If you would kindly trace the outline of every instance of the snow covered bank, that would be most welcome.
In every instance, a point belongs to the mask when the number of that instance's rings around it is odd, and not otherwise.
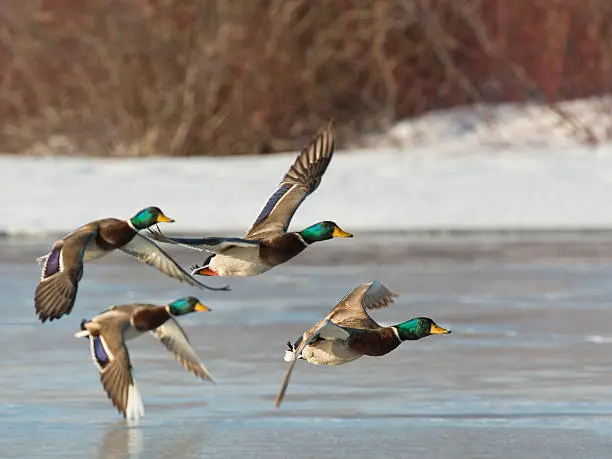
[[[516,147],[508,149],[472,148],[457,155],[434,147],[406,150],[339,151],[333,160],[318,190],[305,201],[294,217],[292,228],[301,228],[319,220],[332,219],[347,231],[372,230],[491,228],[521,229],[556,228],[612,228],[612,147],[607,146],[594,150],[577,147],[562,149]],[[0,156],[0,231],[10,233],[66,232],[85,222],[106,216],[129,217],[142,207],[157,205],[178,222],[164,227],[169,232],[212,232],[231,229],[238,236],[249,227],[295,157],[293,153],[266,157],[102,160],[75,158],[41,158]]]
[[[317,191],[304,202],[294,217],[292,228],[302,228],[316,221],[332,219],[348,231],[373,230],[530,229],[569,229],[612,228],[612,145],[609,141],[591,150],[578,141],[582,133],[604,142],[612,133],[611,98],[601,97],[560,103],[556,109],[534,104],[505,104],[483,107],[467,107],[435,112],[400,123],[383,136],[369,137],[367,149],[343,151],[341,145]],[[222,158],[107,159],[0,156],[0,234],[66,232],[87,221],[108,216],[127,218],[143,207],[157,205],[178,222],[165,226],[168,232],[212,233],[225,230],[239,236],[249,227],[297,155],[293,153],[281,155]]]
[[[612,138],[612,95],[559,102],[551,106],[546,104],[528,103],[511,103],[467,106],[433,111],[422,116],[401,121],[384,134],[370,136],[365,141],[365,146],[378,148],[382,146],[409,149],[415,147],[432,147],[449,152],[468,152],[473,148],[505,148],[509,147],[546,148],[556,148],[581,147],[586,143],[597,144],[609,142]]]

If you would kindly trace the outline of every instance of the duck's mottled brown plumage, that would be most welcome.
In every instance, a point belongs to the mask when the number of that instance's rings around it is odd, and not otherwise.
[[[183,367],[200,378],[212,380],[212,376],[201,362],[192,347],[184,331],[168,311],[169,305],[165,306],[141,303],[114,306],[88,321],[83,321],[80,331],[75,336],[89,338],[92,360],[97,366],[103,387],[115,407],[127,418],[137,419],[144,414],[144,408],[134,380],[126,340],[133,339],[145,332],[152,332],[168,350],[172,352]]]
[[[42,278],[35,292],[35,308],[41,322],[57,319],[71,312],[74,304],[78,288],[78,284],[83,274],[83,261],[98,258],[109,252],[124,246],[134,238],[136,231],[125,221],[114,218],[105,218],[84,225],[54,244],[49,256],[54,254],[54,250],[59,250],[51,267],[46,260],[43,267]]]
[[[120,250],[157,269],[168,276],[196,287],[216,290],[195,280],[175,261],[151,240],[140,234],[132,225],[130,220],[122,220],[115,218],[105,218],[85,224],[63,238],[55,242],[50,252],[40,259],[43,265],[40,281],[35,291],[34,298],[35,310],[41,322],[58,319],[71,312],[76,298],[79,282],[83,275],[83,263],[102,257],[115,250]]]

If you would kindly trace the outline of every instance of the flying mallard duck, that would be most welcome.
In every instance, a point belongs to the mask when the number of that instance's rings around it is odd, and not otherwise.
[[[324,319],[303,333],[294,344],[288,343],[289,348],[285,353],[284,359],[289,363],[281,388],[276,399],[276,407],[279,407],[284,397],[295,363],[299,359],[303,359],[312,364],[334,366],[350,362],[364,355],[381,356],[390,352],[407,340],[417,340],[433,334],[447,334],[452,332],[439,326],[431,319],[422,317],[414,318],[402,323],[387,327],[380,326],[367,314],[366,309],[378,309],[388,306],[398,296],[378,280],[362,285],[354,289],[341,300]]]
[[[228,286],[214,288],[204,285],[193,278],[153,241],[137,231],[161,222],[174,222],[157,207],[149,207],[140,211],[129,220],[121,220],[114,218],[101,219],[86,224],[54,243],[50,252],[37,260],[42,264],[41,280],[35,291],[35,308],[41,322],[57,319],[71,312],[75,301],[79,282],[83,274],[83,263],[101,257],[114,250],[118,249],[159,270],[165,274],[189,285],[212,290],[227,290]]]
[[[193,267],[192,275],[219,276],[253,276],[261,274],[276,266],[286,262],[299,254],[312,243],[338,237],[352,237],[352,235],[339,228],[337,224],[331,221],[322,221],[298,232],[287,232],[290,221],[299,206],[319,185],[334,152],[334,141],[331,126],[320,131],[316,136],[301,152],[281,182],[278,189],[269,199],[253,225],[243,238],[220,237],[182,238],[167,237],[158,231],[151,231],[151,237],[161,242],[183,245],[194,249],[214,253],[202,265]]]
[[[88,337],[90,342],[92,360],[98,369],[101,382],[109,398],[120,413],[129,420],[137,420],[144,415],[144,407],[133,374],[128,351],[125,342],[150,331],[172,352],[183,367],[201,379],[214,382],[212,376],[198,358],[182,328],[174,318],[197,311],[210,311],[209,307],[202,305],[196,297],[185,297],[164,306],[149,304],[130,304],[111,307],[89,321],[83,320],[80,331],[74,335],[79,338]]]

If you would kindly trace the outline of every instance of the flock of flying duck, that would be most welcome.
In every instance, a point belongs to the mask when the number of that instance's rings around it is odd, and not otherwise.
[[[172,221],[158,207],[149,207],[140,211],[129,220],[107,218],[87,223],[54,243],[49,253],[38,260],[42,265],[41,279],[35,291],[35,310],[41,322],[52,321],[70,313],[74,305],[85,262],[99,258],[115,250],[121,251],[177,280],[202,289],[227,291],[229,286],[214,288],[202,283],[192,276],[253,276],[261,274],[293,258],[314,243],[334,238],[352,238],[333,221],[323,221],[297,232],[287,232],[292,216],[305,198],[317,189],[334,153],[334,142],[331,125],[320,131],[301,152],[251,227],[243,238],[229,237],[180,238],[167,236],[151,227],[159,223]],[[84,320],[75,336],[89,338],[92,360],[98,369],[102,385],[113,404],[128,420],[136,420],[144,414],[144,407],[134,379],[126,341],[151,331],[185,368],[203,380],[214,381],[210,373],[199,359],[184,331],[176,320],[177,316],[211,310],[194,297],[185,297],[166,305],[132,304],[113,306],[88,321]],[[385,355],[407,340],[417,340],[430,335],[451,333],[428,318],[420,317],[389,327],[380,326],[369,315],[366,310],[387,307],[397,295],[378,280],[358,286],[346,295],[325,318],[304,332],[292,345],[289,341],[284,358],[289,364],[275,403],[278,408],[283,400],[296,360],[302,359],[312,364],[334,366],[350,362],[364,355],[375,356]],[[212,253],[202,265],[193,267],[190,273],[183,268],[155,242],[172,244]]]

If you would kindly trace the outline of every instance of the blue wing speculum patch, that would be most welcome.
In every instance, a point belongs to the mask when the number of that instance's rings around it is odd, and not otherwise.
[[[48,256],[45,263],[43,277],[46,278],[58,272],[60,268],[60,262],[61,246],[60,246],[53,249]]]
[[[267,218],[283,196],[294,186],[291,184],[284,184],[271,196],[263,209],[257,218],[254,224],[255,225],[259,224]]]
[[[89,337],[92,341],[92,352],[93,356],[100,367],[100,368],[104,368],[108,364],[110,360],[105,350],[101,339],[99,335],[94,337]]]

